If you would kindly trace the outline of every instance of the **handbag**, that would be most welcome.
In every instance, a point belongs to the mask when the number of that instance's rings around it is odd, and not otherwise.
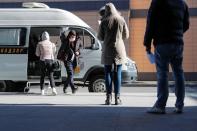
[[[66,55],[64,50],[61,50],[58,52],[57,59],[61,61],[65,61],[67,59],[67,55]]]
[[[75,74],[80,73],[80,66],[78,62],[78,59],[76,57],[73,62],[73,66],[74,72]]]
[[[53,70],[56,70],[60,69],[60,65],[59,61],[55,60],[53,60],[52,66]]]
[[[53,60],[52,64],[52,68],[53,70],[57,70],[60,69],[60,62],[59,64],[58,60]],[[53,48],[51,44],[51,48],[53,52]],[[52,59],[52,54],[51,57]]]

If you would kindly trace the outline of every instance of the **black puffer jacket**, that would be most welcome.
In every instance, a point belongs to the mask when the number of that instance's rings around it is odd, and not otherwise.
[[[156,46],[158,44],[168,43],[172,43],[183,44],[183,33],[189,29],[189,16],[188,7],[185,2],[184,0],[152,0],[152,2],[148,13],[147,20],[147,25],[144,40],[144,45],[146,46],[147,50],[150,50],[152,39],[154,40],[153,44]]]
[[[58,52],[57,59],[61,60],[65,62],[67,61],[74,62],[72,61],[78,59],[78,58],[77,54],[76,56],[75,53],[77,50],[80,54],[80,50],[81,42],[78,37],[77,40],[75,42],[74,47],[71,47],[67,39],[63,40],[60,48]],[[72,58],[74,54],[74,59],[72,59]]]

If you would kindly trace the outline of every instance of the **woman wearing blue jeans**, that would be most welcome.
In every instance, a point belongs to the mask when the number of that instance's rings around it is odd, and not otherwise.
[[[106,103],[107,105],[111,103],[112,86],[112,82],[114,81],[114,87],[115,99],[116,97],[115,102],[116,106],[117,105],[121,104],[120,95],[121,79],[121,75],[122,65],[115,65],[115,63],[112,65],[105,65],[105,78],[107,90],[107,97],[110,97],[108,98],[107,98]]]
[[[121,82],[121,78],[122,64],[125,64],[126,60],[126,53],[124,44],[123,39],[125,39],[129,37],[129,33],[128,28],[124,19],[116,9],[114,5],[111,3],[109,3],[105,5],[105,14],[102,19],[99,27],[98,38],[99,40],[103,41],[101,63],[104,64],[105,70],[105,77],[107,93],[106,94],[106,99],[105,103],[106,105],[110,105],[112,101],[112,80],[114,83],[115,102],[115,106],[121,104],[120,93]]]

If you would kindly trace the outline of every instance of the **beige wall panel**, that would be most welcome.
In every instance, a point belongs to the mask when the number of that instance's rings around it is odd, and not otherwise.
[[[153,72],[155,71],[155,67],[149,63],[149,62],[146,57],[146,54],[145,49],[143,45],[144,34],[146,25],[146,19],[144,18],[135,18],[130,20],[130,50],[129,55],[132,59],[136,61],[138,68],[139,72]],[[197,72],[196,68],[197,62],[197,35],[196,37],[197,31],[197,18],[195,17],[193,17],[189,20],[191,21],[190,30],[186,32],[185,36],[184,37],[185,44],[184,49],[184,58],[183,65],[185,72]]]
[[[152,0],[130,0],[130,8],[133,9],[148,9]],[[197,6],[197,1],[195,0],[185,0],[189,7],[192,8],[196,8]]]
[[[154,65],[150,64],[146,56],[145,47],[144,49],[143,42],[145,29],[146,21],[144,18],[138,18],[134,19],[131,19],[130,22],[130,40],[130,51],[129,55],[136,63],[138,67],[138,71],[141,72],[154,72],[155,70],[155,69]]]
[[[196,8],[197,6],[197,1],[195,0],[185,0],[190,8]]]
[[[130,8],[133,9],[145,9],[149,8],[149,7],[151,0],[130,0]]]

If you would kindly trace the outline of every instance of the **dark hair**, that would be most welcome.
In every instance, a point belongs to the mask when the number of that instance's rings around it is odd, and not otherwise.
[[[75,44],[79,38],[80,39],[78,35],[78,32],[77,34],[75,30],[70,30],[69,32],[68,30],[68,35],[65,31],[61,33],[60,38],[62,43],[69,43],[69,37],[73,35],[77,36],[76,37]]]
[[[100,8],[99,12],[100,16],[104,16],[105,14],[105,6],[104,6]]]
[[[68,38],[73,35],[76,36],[76,31],[74,30],[70,30],[67,37]]]
[[[104,16],[105,14],[105,10],[102,10],[99,12],[100,16]]]
[[[70,32],[69,30],[67,34],[67,31],[62,32],[60,36],[60,38],[61,40],[66,39],[68,39],[71,35],[75,35],[76,37],[77,34],[75,30],[70,30]]]

